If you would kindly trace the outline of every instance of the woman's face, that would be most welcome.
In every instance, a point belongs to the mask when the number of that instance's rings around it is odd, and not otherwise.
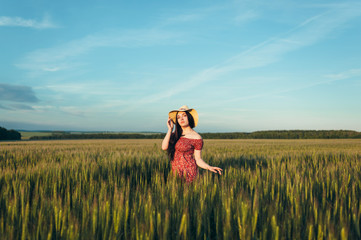
[[[186,112],[178,112],[177,116],[177,120],[179,124],[181,127],[185,127],[189,126],[188,118]]]

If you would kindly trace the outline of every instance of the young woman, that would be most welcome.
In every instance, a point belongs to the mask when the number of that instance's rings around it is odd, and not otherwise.
[[[196,179],[198,172],[197,165],[202,168],[220,174],[223,172],[221,168],[211,166],[204,162],[201,157],[201,152],[203,145],[203,141],[201,137],[193,128],[197,126],[198,120],[198,115],[195,109],[190,109],[185,105],[180,108],[180,109],[169,112],[169,117],[167,123],[168,131],[162,143],[162,149],[167,150],[170,160],[171,160],[172,172],[178,174],[181,178],[185,178],[186,182],[191,182]],[[176,129],[173,131],[174,124]]]

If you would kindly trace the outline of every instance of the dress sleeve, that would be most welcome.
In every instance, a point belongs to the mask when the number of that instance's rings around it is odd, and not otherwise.
[[[203,139],[197,139],[194,144],[195,151],[196,150],[202,150],[203,146]]]

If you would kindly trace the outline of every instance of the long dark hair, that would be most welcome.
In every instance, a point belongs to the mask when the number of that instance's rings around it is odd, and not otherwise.
[[[177,116],[179,112],[177,112],[176,117],[175,129],[170,138],[168,147],[167,151],[170,162],[171,161],[173,160],[175,151],[175,146],[180,137],[183,135],[183,131],[181,127],[178,122]],[[193,129],[195,126],[194,119],[192,115],[187,111],[185,111],[187,115],[189,126]]]

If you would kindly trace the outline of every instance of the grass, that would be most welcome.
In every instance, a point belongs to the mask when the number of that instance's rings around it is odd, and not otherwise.
[[[39,132],[33,131],[35,132],[25,131],[19,131],[19,132],[21,135],[21,140],[27,140],[31,138],[29,137],[38,136],[48,136],[52,135],[52,132]]]
[[[165,153],[160,150],[161,140],[89,140],[5,142],[0,142],[0,237],[6,239],[356,239],[360,239],[361,202],[361,142],[357,140],[205,140],[203,158],[206,162],[224,169],[222,177],[201,169],[197,181],[189,185],[170,174],[170,167]]]

